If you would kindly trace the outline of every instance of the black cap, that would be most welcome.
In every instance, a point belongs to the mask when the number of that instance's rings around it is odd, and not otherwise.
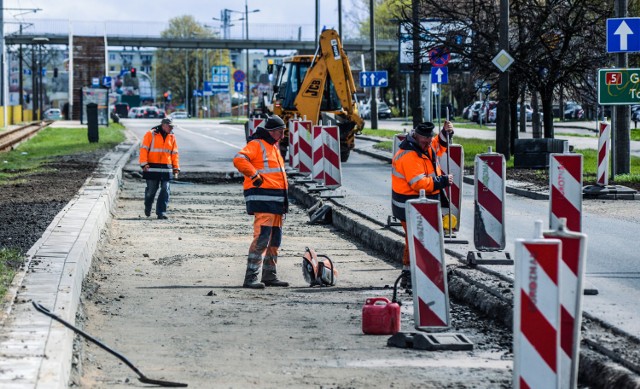
[[[167,124],[173,128],[173,122],[171,118],[167,117],[168,118],[163,118],[161,122],[161,124]]]
[[[427,137],[431,137],[434,135],[433,130],[434,132],[435,125],[431,122],[424,122],[417,125],[414,129],[415,134]]]
[[[276,115],[271,115],[273,116],[268,117],[264,126],[265,130],[269,131],[283,129],[286,127],[284,122],[280,117]]]

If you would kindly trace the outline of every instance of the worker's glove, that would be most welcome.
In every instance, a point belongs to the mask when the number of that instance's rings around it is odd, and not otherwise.
[[[179,175],[179,169],[173,169],[173,171],[174,179],[178,179]]]
[[[255,187],[259,187],[262,185],[263,181],[262,177],[258,174],[254,175],[256,176],[251,177],[252,182]]]
[[[454,133],[454,131],[453,124],[449,121],[445,121],[443,128],[445,132],[445,135],[448,136],[449,139],[453,137]]]
[[[450,185],[449,180],[449,176],[447,175],[441,175],[434,178],[434,190],[437,190],[442,189]]]

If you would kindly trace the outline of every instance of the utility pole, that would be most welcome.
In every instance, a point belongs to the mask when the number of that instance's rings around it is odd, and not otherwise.
[[[630,110],[628,105],[620,105],[614,107],[614,125],[611,133],[612,137],[611,158],[611,177],[613,180],[616,174],[626,174],[630,173]],[[627,17],[628,0],[614,0],[615,4],[615,18],[621,18]],[[615,53],[616,64],[618,68],[627,68],[628,64],[627,53]]]
[[[505,159],[508,161],[511,155],[511,143],[510,139],[511,133],[510,128],[509,105],[509,69],[499,74],[498,87],[498,100],[496,124],[496,151],[504,155]],[[501,50],[509,51],[509,42],[508,38],[509,28],[509,0],[500,0],[500,14],[499,37],[499,45]]]
[[[374,0],[370,0],[370,37],[371,47],[372,69],[373,71],[377,71],[376,56],[375,24],[374,9]],[[374,129],[378,129],[378,120],[377,97],[377,88],[372,86],[371,91],[370,104],[371,128]]]
[[[421,104],[421,64],[420,41],[419,30],[420,26],[419,11],[418,4],[419,6],[419,0],[412,0],[412,28],[413,50],[413,83],[412,87],[413,97],[413,105],[412,109],[413,119],[413,128],[417,127],[423,120],[423,114]]]

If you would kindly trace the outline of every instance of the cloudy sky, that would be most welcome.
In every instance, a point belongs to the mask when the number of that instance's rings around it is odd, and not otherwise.
[[[192,15],[199,22],[219,26],[219,21],[212,20],[212,17],[220,18],[220,11],[224,8],[245,12],[245,0],[154,0],[150,1],[140,0],[3,0],[4,18],[6,22],[30,18],[94,21],[127,21],[166,22],[175,16]],[[249,16],[250,23],[279,24],[293,23],[314,25],[315,19],[315,8],[316,0],[246,0],[250,11],[256,9],[261,10]],[[320,25],[337,28],[338,0],[320,0]],[[346,20],[346,13],[360,11],[362,0],[342,0],[343,16],[343,27]],[[41,9],[35,13],[10,9],[10,8]],[[27,14],[17,15],[26,12]]]

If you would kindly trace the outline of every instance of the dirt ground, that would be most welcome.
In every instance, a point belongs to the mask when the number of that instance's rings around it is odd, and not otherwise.
[[[298,387],[331,388],[407,387],[436,388],[511,388],[511,334],[466,307],[452,302],[452,332],[465,334],[476,344],[473,351],[450,351],[432,352],[386,347],[388,336],[364,335],[361,330],[362,307],[367,297],[392,297],[392,286],[400,268],[351,241],[329,226],[308,225],[308,215],[295,205],[286,220],[279,264],[279,277],[291,283],[291,287],[250,290],[241,288],[253,219],[245,214],[241,185],[237,183],[214,185],[173,184],[168,221],[143,217],[142,180],[126,179],[111,225],[94,257],[93,269],[85,283],[81,321],[86,331],[125,355],[148,377],[186,383],[191,387],[265,388]],[[142,386],[133,371],[93,344],[81,340],[78,345],[73,386],[103,388]],[[307,246],[331,257],[340,273],[336,287],[310,288],[301,275],[301,256]],[[413,331],[413,309],[410,296],[402,292],[402,331]]]

